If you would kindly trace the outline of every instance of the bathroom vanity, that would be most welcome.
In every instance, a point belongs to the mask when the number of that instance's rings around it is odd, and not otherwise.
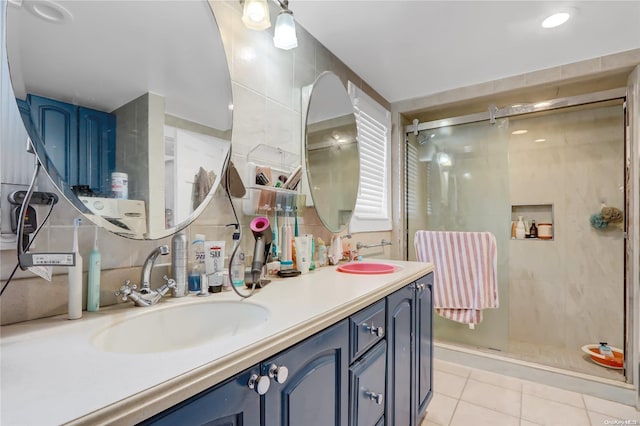
[[[2,359],[2,424],[189,424],[215,424],[276,425],[285,417],[292,424],[317,425],[418,425],[431,396],[432,348],[431,306],[432,264],[392,261],[397,271],[388,274],[362,275],[339,273],[335,267],[326,267],[296,278],[275,280],[249,299],[241,300],[232,292],[212,295],[206,298],[190,297],[165,300],[153,307],[120,306],[87,314],[77,322],[55,317],[3,327],[1,343]],[[184,327],[174,312],[199,312],[199,319]],[[251,305],[252,322],[238,321],[239,305]],[[164,335],[167,342],[140,344],[140,330],[148,330],[154,341]],[[182,339],[186,347],[170,347],[173,338]],[[104,336],[111,334],[123,339],[106,342]],[[171,318],[171,324],[163,323],[162,318]],[[231,324],[231,329],[214,332]],[[133,337],[126,335],[130,324]],[[150,317],[152,326],[143,325]],[[211,336],[200,336],[210,329]]]

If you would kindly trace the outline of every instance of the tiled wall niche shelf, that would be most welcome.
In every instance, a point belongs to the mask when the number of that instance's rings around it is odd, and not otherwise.
[[[518,216],[522,216],[524,221],[530,227],[533,220],[534,220],[538,228],[540,224],[551,224],[551,239],[531,238],[525,238],[525,240],[546,241],[550,241],[554,240],[555,230],[553,204],[520,204],[511,206],[511,221],[517,223],[518,219]],[[528,227],[526,230],[527,236],[529,232]]]

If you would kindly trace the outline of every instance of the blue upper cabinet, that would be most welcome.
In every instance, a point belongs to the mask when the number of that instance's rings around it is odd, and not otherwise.
[[[110,173],[115,170],[115,115],[78,106],[34,95],[27,95],[27,101],[20,105],[21,114],[28,113],[46,151],[46,159],[40,156],[42,161],[46,161],[48,168],[52,165],[69,187],[77,185],[87,185],[98,194],[107,195],[110,188],[108,184]]]
[[[263,363],[263,375],[268,374],[269,370],[284,367],[288,368],[288,377],[281,383],[283,376],[278,377],[277,371],[269,390],[264,396],[264,407],[265,411],[264,426],[301,425],[307,426],[348,425],[348,346],[348,326],[345,319],[277,356]]]
[[[40,138],[46,153],[46,159],[40,159],[53,165],[58,174],[62,177],[71,185],[77,185],[78,178],[76,165],[78,161],[78,119],[77,106],[33,95],[27,95],[27,101],[32,121]]]
[[[78,182],[90,186],[93,191],[102,194],[108,194],[110,190],[110,173],[115,170],[115,119],[114,115],[91,109],[80,107],[78,111],[79,125],[78,151],[80,160],[78,170]]]

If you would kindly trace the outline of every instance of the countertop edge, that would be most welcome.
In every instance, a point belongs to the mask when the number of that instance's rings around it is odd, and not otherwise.
[[[318,332],[344,319],[407,285],[434,270],[434,265],[425,263],[423,268],[399,279],[388,286],[381,287],[349,303],[337,306],[320,317],[310,318],[280,333],[275,334],[185,373],[123,400],[118,401],[65,424],[70,425],[130,425],[144,420],[193,396],[272,356]]]

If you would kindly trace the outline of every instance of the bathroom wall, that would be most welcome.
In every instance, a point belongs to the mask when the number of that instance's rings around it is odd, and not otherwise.
[[[246,29],[241,21],[240,1],[210,1],[220,28],[231,73],[234,102],[232,159],[246,183],[246,156],[257,144],[268,144],[300,155],[303,133],[303,118],[301,114],[301,91],[304,86],[310,85],[321,72],[329,70],[337,74],[345,84],[350,80],[382,104],[389,107],[388,103],[345,65],[301,27],[297,27],[298,47],[288,52],[272,47],[273,27],[260,33]],[[0,324],[6,324],[59,314],[66,312],[66,273],[64,269],[54,268],[55,275],[50,283],[27,272],[18,272],[15,279],[0,299]],[[100,230],[99,236],[103,270],[102,276],[101,305],[118,303],[113,293],[125,279],[139,282],[140,267],[149,252],[157,245],[170,242],[170,238],[153,241],[132,241]],[[235,220],[225,192],[218,190],[211,204],[187,230],[188,234],[203,233],[210,239],[225,239],[230,246],[232,230],[225,226]],[[35,251],[69,250],[71,246],[73,218],[79,215],[70,204],[61,200],[36,242]],[[301,222],[302,232],[314,233],[329,242],[331,235],[324,229],[313,208],[307,208]],[[15,250],[2,250],[0,254],[0,278],[4,284],[15,264]],[[93,227],[85,221],[80,231],[80,251],[86,258],[92,248]],[[154,272],[154,282],[161,282],[160,275],[166,271],[168,256],[159,260]],[[371,233],[356,241],[376,242],[389,237],[389,233]],[[55,191],[47,177],[40,177],[38,190]],[[242,241],[245,252],[250,253],[254,244],[250,235],[245,234]],[[234,204],[245,226],[251,217],[242,216],[242,200],[235,200]],[[366,253],[375,256],[391,254],[387,251],[372,249]],[[47,209],[38,208],[41,218]],[[274,20],[276,15],[275,5],[271,5]]]

